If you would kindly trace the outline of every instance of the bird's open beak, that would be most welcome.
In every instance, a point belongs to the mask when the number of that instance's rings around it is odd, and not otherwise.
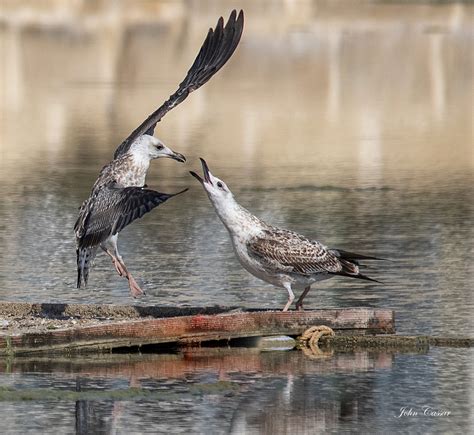
[[[183,154],[179,153],[173,151],[170,155],[169,157],[179,162],[180,162],[184,163],[186,160],[185,156]]]
[[[209,175],[210,173],[208,166],[205,160],[201,158],[200,158],[203,170],[204,178],[204,179],[200,177],[196,172],[190,171],[190,174],[203,184],[205,182],[211,184],[212,184],[211,180]]]

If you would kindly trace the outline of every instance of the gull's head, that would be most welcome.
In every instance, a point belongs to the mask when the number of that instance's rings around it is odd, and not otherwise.
[[[202,166],[203,172],[203,178],[196,173],[190,170],[190,174],[194,177],[200,182],[207,193],[212,203],[217,204],[221,204],[232,199],[233,197],[232,193],[225,183],[220,179],[216,177],[211,173],[207,164],[204,159],[200,158]]]
[[[143,158],[148,158],[149,160],[166,157],[167,158],[171,158],[180,162],[185,162],[186,158],[181,154],[174,151],[168,147],[162,142],[158,139],[153,136],[149,135],[142,135],[131,145],[130,151],[134,154],[139,156]]]

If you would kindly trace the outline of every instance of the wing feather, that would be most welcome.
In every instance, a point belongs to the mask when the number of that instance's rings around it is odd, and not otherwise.
[[[214,30],[210,29],[200,50],[196,58],[183,81],[180,84],[176,92],[170,96],[168,100],[155,111],[122,142],[116,150],[113,158],[116,159],[127,152],[131,144],[140,136],[144,134],[153,134],[155,126],[163,117],[167,112],[186,99],[189,94],[203,85],[217,72],[220,70],[233,54],[240,40],[243,31],[244,17],[242,9],[238,15],[235,9],[233,10],[225,26],[223,18],[220,17]]]
[[[339,273],[342,269],[342,265],[335,255],[328,250],[325,246],[316,241],[312,241],[296,233],[285,230],[276,229],[267,231],[263,237],[257,237],[250,242],[247,247],[249,254],[256,257],[270,268],[284,272],[291,272],[306,275],[311,275],[317,273]]]
[[[75,226],[77,243],[78,247],[86,247],[97,246],[111,236],[119,232],[132,222],[150,211],[170,198],[186,191],[186,189],[175,194],[168,194],[138,187],[131,187],[121,188],[106,186],[100,190],[85,203],[81,209],[81,213]]]

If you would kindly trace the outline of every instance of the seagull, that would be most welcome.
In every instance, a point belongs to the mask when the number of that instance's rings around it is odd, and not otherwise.
[[[295,232],[270,225],[253,215],[236,201],[228,186],[220,179],[212,175],[205,160],[201,158],[204,179],[194,172],[190,172],[202,185],[208,196],[218,216],[221,220],[229,233],[234,251],[241,265],[250,273],[260,279],[276,286],[285,288],[288,293],[288,300],[282,311],[287,311],[295,299],[293,289],[304,289],[296,304],[296,310],[303,310],[303,301],[310,289],[312,284],[338,275],[370,281],[379,282],[359,272],[359,260],[379,260],[379,258],[357,254],[337,249],[330,249],[317,241],[309,239]]]
[[[179,162],[185,162],[185,157],[169,148],[161,141],[153,136],[155,127],[165,114],[187,98],[189,94],[203,85],[227,62],[234,52],[242,35],[244,19],[242,9],[238,15],[234,9],[224,27],[224,19],[220,17],[214,30],[210,28],[202,46],[194,62],[175,93],[134,130],[116,149],[113,160],[103,167],[93,187],[89,198],[85,200],[80,208],[79,215],[74,227],[76,239],[77,269],[77,288],[87,285],[90,267],[99,247],[110,256],[118,274],[128,280],[131,296],[138,297],[145,293],[128,270],[118,250],[117,243],[118,233],[133,221],[174,196],[184,193],[187,189],[173,194],[162,193],[146,188],[145,179],[151,160],[159,158],[171,158]]]

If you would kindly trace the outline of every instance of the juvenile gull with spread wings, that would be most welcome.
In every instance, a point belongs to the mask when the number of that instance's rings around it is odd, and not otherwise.
[[[75,226],[77,261],[77,287],[80,288],[82,284],[87,285],[90,268],[99,246],[109,255],[119,275],[127,278],[132,296],[137,297],[144,293],[128,270],[118,251],[117,244],[118,233],[135,219],[139,218],[170,198],[186,191],[187,189],[174,194],[165,194],[146,188],[145,183],[146,174],[152,159],[166,157],[185,162],[185,157],[167,147],[158,139],[153,136],[155,126],[167,112],[183,101],[193,91],[205,84],[231,57],[240,40],[243,28],[243,11],[238,14],[233,10],[225,27],[223,17],[218,20],[215,30],[211,28],[192,66],[174,94],[154,112],[119,145],[114,154],[114,159],[102,169],[88,199],[83,202]]]
[[[294,300],[293,289],[304,289],[296,304],[298,311],[303,309],[303,300],[309,291],[312,284],[338,275],[379,282],[360,273],[359,268],[359,260],[378,260],[374,258],[337,249],[329,249],[317,241],[310,240],[295,232],[269,225],[255,216],[238,204],[230,190],[224,182],[211,174],[205,161],[201,159],[204,179],[194,172],[190,172],[203,186],[217,214],[229,232],[234,250],[239,261],[246,270],[257,277],[276,286],[285,288],[288,293],[288,300],[282,311],[287,311]]]

